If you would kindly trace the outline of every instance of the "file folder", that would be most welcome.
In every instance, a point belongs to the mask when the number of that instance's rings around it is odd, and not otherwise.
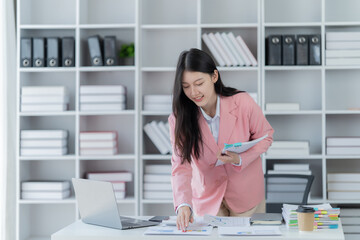
[[[296,40],[296,64],[299,65],[308,65],[308,35],[297,35]]]
[[[285,35],[283,36],[282,47],[282,59],[283,65],[295,65],[295,35]]]
[[[59,63],[60,57],[60,39],[55,37],[50,37],[48,38],[47,39],[47,66],[50,67],[59,67],[60,65],[60,61]]]
[[[282,36],[280,35],[269,35],[266,42],[267,44],[267,65],[281,65],[282,63],[282,58],[281,60],[282,52]]]
[[[45,61],[44,63],[45,55],[45,43],[44,38],[33,38],[33,67],[45,67]]]
[[[104,60],[105,66],[112,66],[117,65],[116,50],[116,37],[114,36],[105,36],[104,39]]]
[[[21,38],[20,45],[20,66],[23,67],[31,67],[32,65],[32,38]]]
[[[103,60],[102,47],[102,43],[100,38],[97,34],[96,36],[92,36],[88,38],[88,44],[90,57],[91,65],[94,66],[103,66]]]
[[[63,38],[62,39],[62,61],[62,66],[65,67],[74,67],[75,65],[75,41],[74,37],[65,37]]]
[[[319,34],[315,34],[317,35],[309,35],[309,64],[312,65],[320,65],[321,63],[321,38]]]

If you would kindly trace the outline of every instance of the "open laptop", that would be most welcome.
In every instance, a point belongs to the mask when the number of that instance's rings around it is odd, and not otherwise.
[[[91,224],[112,228],[121,229],[130,229],[158,225],[159,223],[148,221],[125,217],[120,216],[112,184],[111,182],[96,181],[84,179],[71,178],[74,188],[79,210],[82,221],[86,223]]]

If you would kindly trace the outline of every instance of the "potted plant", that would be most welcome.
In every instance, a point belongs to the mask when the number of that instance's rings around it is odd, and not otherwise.
[[[121,65],[134,65],[134,61],[135,51],[134,43],[129,43],[131,44],[122,44],[121,48],[119,52],[120,61]]]

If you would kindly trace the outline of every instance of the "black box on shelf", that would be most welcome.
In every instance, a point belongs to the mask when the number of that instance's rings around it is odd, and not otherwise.
[[[307,65],[309,64],[308,57],[309,45],[308,42],[308,35],[301,34],[303,35],[297,35],[296,38],[296,65]]]
[[[102,40],[99,35],[95,35],[88,38],[88,42],[89,52],[91,64],[93,66],[103,66],[103,61],[102,44]]]
[[[23,37],[25,38],[21,38],[20,43],[20,66],[23,67],[32,67],[32,38],[28,38]]]
[[[312,65],[321,65],[321,38],[320,34],[316,34],[314,35],[309,35],[309,64]]]
[[[75,65],[75,41],[74,37],[63,37],[62,40],[62,49],[61,47],[62,52],[61,57],[62,55],[62,66],[65,67],[74,67]]]
[[[50,37],[48,38],[47,39],[47,55],[46,53],[47,58],[46,59],[48,68],[49,67],[59,67],[61,63],[60,60],[61,59],[60,54],[60,39],[56,37]]]
[[[295,35],[283,35],[282,40],[282,64],[285,65],[295,65]]]
[[[266,40],[266,59],[267,65],[281,65],[282,63],[282,36],[280,35],[269,35]]]
[[[43,38],[33,38],[33,67],[45,67],[45,39]]]
[[[113,66],[117,65],[116,48],[116,37],[114,36],[105,36],[104,39],[104,65],[107,66]]]

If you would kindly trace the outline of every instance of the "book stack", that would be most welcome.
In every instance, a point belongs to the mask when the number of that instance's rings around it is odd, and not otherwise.
[[[326,57],[326,65],[330,66],[339,65],[360,65],[360,32],[326,32],[326,51],[325,49]]]
[[[360,209],[358,208],[341,208],[341,215],[340,213],[341,221],[345,237],[346,240],[356,240],[360,239]]]
[[[21,112],[51,111],[56,112],[62,111],[66,111],[68,108],[69,99],[69,95],[65,86],[27,86],[21,88]]]
[[[269,111],[299,111],[300,109],[300,104],[298,103],[266,103],[266,110]]]
[[[162,154],[167,154],[172,152],[172,148],[170,140],[170,136],[168,123],[165,124],[162,120],[157,122],[155,120],[151,122],[146,124],[145,123],[144,130],[146,134],[160,152]]]
[[[309,155],[310,153],[309,146],[309,142],[307,141],[273,141],[272,145],[270,147],[267,152],[267,155]]]
[[[89,132],[80,132],[79,140],[80,142],[80,155],[114,155],[118,153],[118,148],[117,133],[116,131],[100,132],[102,131],[97,132],[91,131]]]
[[[81,85],[80,88],[80,111],[118,111],[126,109],[126,87],[121,85]]]
[[[46,200],[50,199],[54,200],[59,199],[64,199],[69,197],[70,195],[70,182],[68,181],[24,181],[21,185],[21,193],[22,199],[39,199]]]
[[[360,155],[360,137],[327,137],[326,147],[328,156],[329,155]]]
[[[315,216],[314,229],[337,229],[339,225],[339,220],[340,208],[332,208],[330,204],[322,204],[318,205],[306,205],[306,206],[315,208]],[[282,213],[287,228],[295,229],[298,228],[298,224],[296,208],[297,209],[299,205],[283,204]]]
[[[227,33],[223,32],[224,33],[215,32],[217,33],[205,33],[201,36],[204,42],[217,62],[221,67],[228,66],[226,67],[235,66],[257,66],[258,64],[256,59],[250,50],[241,36],[236,36],[231,32]]]
[[[20,139],[20,155],[25,156],[58,156],[67,154],[68,151],[67,146],[67,142],[68,132],[65,130],[21,130]]]
[[[114,192],[116,199],[125,199],[126,195],[126,182],[132,182],[132,174],[131,172],[123,171],[119,171],[117,172],[88,172],[86,175],[87,179],[99,181],[102,181],[111,182],[113,185]]]
[[[307,179],[295,178],[281,178],[269,177],[267,180],[267,202],[272,203],[284,202],[291,203],[298,203],[302,201],[304,193],[307,183]],[[268,170],[268,175],[275,174],[290,174],[311,175],[311,171],[308,164],[274,164],[273,170]]]
[[[360,199],[360,173],[328,173],[327,177],[327,181],[328,189],[327,187],[328,195],[328,199],[331,200],[356,200]]]
[[[144,101],[144,111],[158,111],[171,112],[172,110],[172,96],[170,95],[144,95],[143,99]]]
[[[171,164],[149,164],[145,166],[144,183],[144,199],[172,199],[171,174]]]

